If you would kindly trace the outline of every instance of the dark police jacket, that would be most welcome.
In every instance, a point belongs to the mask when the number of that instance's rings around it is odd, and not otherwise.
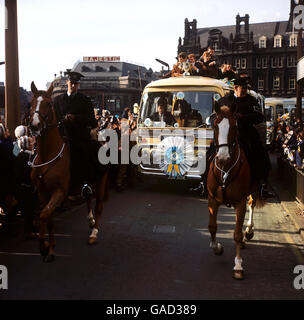
[[[254,140],[256,141],[260,140],[259,135],[254,125],[260,124],[264,118],[262,113],[258,111],[259,104],[257,100],[251,95],[247,94],[245,97],[235,98],[235,104],[236,108],[235,112],[240,114],[242,116],[238,120],[238,128],[241,136],[242,136],[246,139]]]
[[[261,123],[264,119],[263,114],[257,110],[259,105],[257,100],[252,96],[248,94],[244,97],[239,98],[234,96],[234,94],[230,94],[220,99],[218,102],[221,105],[226,105],[230,108],[232,112],[240,114],[240,116],[238,119],[238,125],[239,137],[240,141],[247,142],[251,142],[255,145],[256,143],[260,144],[260,137],[254,125]],[[215,104],[215,111],[218,112],[219,110],[218,104]]]
[[[81,93],[77,92],[76,94],[69,96],[66,93],[62,95],[55,97],[54,102],[54,107],[57,119],[60,124],[60,127],[63,127],[65,136],[66,134],[70,140],[90,140],[90,128],[94,128],[97,127],[97,121],[96,121],[92,104],[89,98]],[[72,114],[76,117],[72,120],[67,121],[63,118],[68,114]]]
[[[164,122],[168,125],[172,126],[176,123],[175,119],[171,113],[166,111],[165,111],[163,116],[164,120]],[[159,113],[160,112],[155,112],[152,116],[151,120],[154,121],[161,121],[161,117]]]

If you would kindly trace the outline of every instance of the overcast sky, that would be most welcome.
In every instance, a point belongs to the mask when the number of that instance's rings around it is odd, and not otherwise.
[[[235,25],[235,18],[238,13],[243,17],[247,12],[250,16],[250,23],[289,20],[290,0],[209,0],[148,0],[56,0],[17,0],[18,6],[19,61],[20,77],[20,85],[29,90],[31,81],[34,80],[39,89],[45,89],[46,83],[54,79],[54,74],[72,67],[80,59],[84,56],[120,56],[122,60],[135,62],[157,71],[161,69],[161,65],[155,61],[155,57],[167,61],[172,68],[177,53],[178,37],[184,37],[184,21],[186,17],[190,21],[196,19],[198,23],[198,28],[212,26]],[[0,61],[4,61],[4,0],[0,0],[0,13],[2,22],[0,27]],[[5,69],[3,64],[0,68],[0,82],[5,80]]]

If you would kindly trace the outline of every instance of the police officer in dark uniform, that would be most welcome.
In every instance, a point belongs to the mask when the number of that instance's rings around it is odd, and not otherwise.
[[[247,157],[251,169],[252,175],[257,181],[260,193],[261,199],[265,199],[273,197],[275,195],[267,190],[267,180],[269,172],[271,168],[268,154],[261,141],[260,136],[257,130],[254,126],[264,121],[263,115],[259,110],[259,104],[257,100],[247,92],[249,81],[249,77],[241,77],[233,81],[234,85],[234,92],[224,97],[218,101],[215,106],[215,111],[217,112],[221,106],[228,106],[231,110],[231,111],[236,113],[238,120],[237,122],[239,135],[238,140]]]
[[[68,87],[67,92],[54,98],[54,107],[60,127],[63,131],[63,135],[68,139],[70,147],[71,163],[72,183],[83,183],[82,194],[84,198],[92,194],[90,183],[94,181],[96,174],[93,169],[97,167],[92,162],[96,163],[97,155],[93,155],[92,143],[90,133],[90,129],[98,127],[91,101],[89,98],[78,91],[80,84],[80,79],[85,76],[76,72],[67,72],[68,79],[66,82]]]

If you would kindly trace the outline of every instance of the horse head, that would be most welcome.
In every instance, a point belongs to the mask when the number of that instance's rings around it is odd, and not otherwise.
[[[50,125],[54,124],[55,119],[51,96],[53,91],[53,83],[47,91],[42,91],[37,89],[33,81],[31,84],[31,89],[33,96],[31,103],[30,114],[30,120],[29,122],[32,133],[37,136],[40,135],[43,129],[47,129]]]
[[[236,118],[234,113],[232,113],[228,107],[223,106],[217,114],[217,117],[214,123],[214,128],[215,140],[217,151],[216,158],[220,163],[224,165],[226,163],[230,161],[233,152],[237,142],[237,123]]]

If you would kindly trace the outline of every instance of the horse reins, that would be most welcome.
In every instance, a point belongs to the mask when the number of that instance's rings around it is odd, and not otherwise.
[[[37,165],[34,164],[36,159],[38,155],[38,153],[35,157],[32,162],[28,162],[28,165],[32,167],[33,168],[37,168],[42,167],[48,165],[52,163],[60,157],[62,157],[62,154],[65,147],[65,143],[63,143],[63,145],[60,151],[57,155],[56,157],[55,157],[51,160],[47,162]]]
[[[225,171],[217,166],[216,158],[214,158],[214,162],[216,169],[218,169],[222,174],[222,187],[225,188],[226,188],[226,186],[225,184],[227,180],[230,173],[235,166],[236,166],[240,159],[240,153],[241,155],[240,148],[238,145],[238,156],[235,162],[228,170],[229,171]],[[218,148],[226,146],[230,146],[227,144],[222,144],[224,145],[219,145]]]
[[[43,119],[43,126],[41,131],[39,135],[40,137],[43,133],[43,131],[53,128],[58,127],[58,124],[47,124],[51,114],[54,118],[54,110],[52,104],[52,102],[48,112],[45,116],[38,111],[33,112],[37,114]],[[29,161],[28,164],[30,166],[33,168],[40,168],[48,165],[53,163],[55,161],[60,157],[62,157],[63,152],[65,147],[65,143],[63,143],[62,147],[58,154],[51,160],[44,163],[35,165],[35,162],[38,156],[38,154],[37,153],[32,162]]]

